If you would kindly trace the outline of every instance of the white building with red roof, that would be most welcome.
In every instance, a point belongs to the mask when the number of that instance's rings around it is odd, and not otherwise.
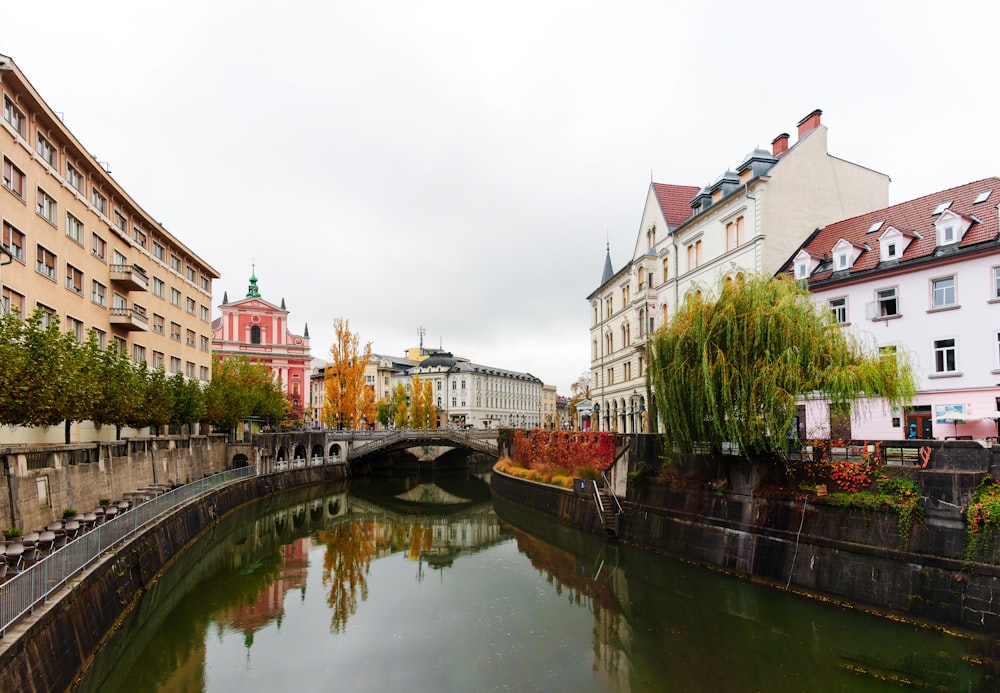
[[[822,112],[816,109],[798,123],[797,141],[790,147],[788,133],[774,138],[771,150],[753,149],[734,170],[728,170],[706,187],[650,183],[632,258],[618,272],[612,268],[609,249],[600,286],[588,296],[591,316],[591,396],[594,408],[591,429],[630,432],[643,431],[647,404],[646,370],[648,362],[646,344],[650,333],[666,323],[689,291],[713,292],[725,279],[743,273],[775,273],[802,242],[806,230],[887,205],[889,176],[830,155],[827,150],[827,128],[821,122]]]
[[[911,405],[895,410],[878,403],[858,403],[843,424],[832,423],[824,400],[806,402],[806,437],[838,437],[858,440],[965,437],[984,438],[996,436],[1000,405],[1000,231],[998,225],[1000,178],[993,177],[973,182],[833,223],[816,230],[779,270],[807,283],[815,298],[829,308],[838,323],[878,349],[905,353],[915,365],[919,380],[917,395]]]

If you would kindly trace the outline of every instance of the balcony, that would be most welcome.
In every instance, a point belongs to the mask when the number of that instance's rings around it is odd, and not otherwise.
[[[658,298],[658,294],[657,290],[650,287],[642,287],[632,297],[631,305],[636,305],[644,303],[648,305],[656,305]]]
[[[110,281],[129,290],[140,291],[148,291],[148,278],[145,270],[137,265],[121,264],[112,264],[110,267]]]
[[[136,308],[132,308],[124,307],[114,307],[110,309],[110,322],[113,327],[118,327],[123,328],[128,331],[148,331],[148,320],[144,310]]]

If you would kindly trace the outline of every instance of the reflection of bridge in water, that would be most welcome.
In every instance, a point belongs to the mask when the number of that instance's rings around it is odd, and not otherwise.
[[[499,430],[463,431],[451,429],[400,429],[388,431],[360,431],[326,430],[255,434],[246,441],[230,443],[229,448],[234,468],[256,463],[261,473],[316,465],[349,463],[365,465],[402,454],[409,453],[415,461],[434,462],[447,455],[464,459],[469,453],[483,455],[496,459],[500,455]]]

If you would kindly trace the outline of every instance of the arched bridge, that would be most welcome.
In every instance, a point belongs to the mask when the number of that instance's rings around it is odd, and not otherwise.
[[[497,433],[492,431],[469,432],[450,429],[402,429],[389,432],[384,435],[349,449],[347,456],[348,461],[354,461],[373,454],[391,452],[415,447],[438,446],[466,448],[498,458]]]

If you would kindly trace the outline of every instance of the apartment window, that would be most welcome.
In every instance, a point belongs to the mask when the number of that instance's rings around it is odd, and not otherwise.
[[[453,390],[457,390],[457,381],[454,381],[454,380],[450,383],[452,384],[452,388]]]
[[[175,306],[180,307],[181,303],[181,292],[174,288],[170,288],[170,303]]]
[[[613,298],[614,297],[610,296],[605,299],[606,303],[606,317],[613,314]]]
[[[202,335],[200,338],[200,350],[207,353],[210,349],[210,339],[206,336]]]
[[[828,307],[833,316],[834,321],[838,324],[847,324],[847,301],[846,297],[839,297],[828,300]]]
[[[163,335],[165,331],[165,318],[162,316],[154,313],[152,317],[152,328],[153,332]]]
[[[128,307],[127,300],[125,296],[117,292],[113,292],[112,297],[112,308],[121,311],[126,311]]]
[[[192,298],[188,297],[186,300],[186,312],[192,315],[195,315],[196,311],[196,301]]]
[[[191,347],[195,347],[195,331],[188,329],[186,332],[186,345]]]
[[[663,282],[666,282],[669,276],[669,263],[668,259],[664,259],[662,263],[663,278]]]
[[[179,257],[175,255],[171,254],[170,259],[170,267],[179,274],[181,270],[181,261]]]
[[[151,364],[150,364],[153,369],[160,369],[164,368],[165,362],[163,353],[158,351],[153,351],[152,353]]]
[[[177,323],[171,321],[171,327],[170,338],[174,340],[179,342],[181,338],[181,326]]]
[[[176,374],[180,372],[181,368],[181,360],[177,357],[172,356],[170,359],[170,371],[172,374]]]
[[[191,282],[191,283],[195,283],[196,279],[196,272],[194,268],[188,265],[185,270],[187,280]]]
[[[152,243],[152,253],[153,257],[163,262],[165,259],[165,251],[163,246],[154,240]]]
[[[92,282],[92,302],[103,307],[107,307],[107,287],[94,279]]]
[[[953,338],[934,340],[934,372],[937,374],[951,374],[957,372],[957,355],[956,340]]]
[[[945,308],[954,306],[956,302],[955,281],[955,276],[932,280],[931,284],[932,304],[933,309]]]
[[[631,367],[632,365],[629,361],[624,364],[624,381],[628,381],[632,379]]]
[[[106,197],[95,188],[92,188],[92,204],[99,214],[107,218],[108,210],[108,201]]]
[[[154,276],[152,279],[152,291],[153,295],[161,298],[165,298],[165,282],[161,279]]]
[[[137,245],[144,249],[146,248],[147,244],[147,237],[144,231],[137,226],[133,226],[133,238]]]
[[[687,246],[688,264],[688,269],[691,270],[701,265],[702,257],[702,240],[698,240]]]
[[[608,370],[607,368],[607,385],[613,385],[614,383],[614,372],[613,368],[609,368]]]
[[[25,297],[21,294],[13,290],[8,287],[4,286],[0,295],[0,300],[2,303],[3,313],[8,314],[14,311],[23,316],[25,308]]]
[[[57,168],[57,153],[55,148],[50,141],[41,134],[37,132],[36,139],[36,151],[46,164],[53,168]]]
[[[67,315],[66,320],[66,331],[73,336],[78,342],[82,342],[84,338],[84,326],[83,322]]]
[[[200,305],[200,320],[208,322],[210,319],[210,312],[208,306]]]
[[[128,223],[127,219],[124,215],[120,210],[116,209],[114,215],[115,213],[115,225],[123,235],[127,237],[127,229]]]
[[[12,257],[24,263],[24,248],[25,238],[23,233],[4,220],[3,225],[3,231],[2,242]]]
[[[36,198],[36,212],[41,216],[54,225],[56,225],[56,218],[57,208],[56,201],[43,190],[38,187]]]
[[[71,163],[67,162],[66,167],[66,174],[65,178],[67,183],[79,192],[83,193],[83,178],[81,174]]]
[[[25,196],[25,174],[19,169],[8,159],[4,156],[3,161],[2,180],[3,186],[23,200]]]
[[[96,233],[92,233],[91,246],[91,251],[93,255],[103,262],[106,258],[107,245],[105,240]]]
[[[890,317],[899,315],[898,306],[897,288],[889,288],[876,291],[877,317]]]
[[[736,225],[735,221],[731,221],[726,224],[726,250],[729,251],[734,249],[738,246]]]
[[[66,287],[79,295],[83,296],[83,272],[77,268],[67,263],[66,268]]]
[[[185,365],[185,373],[186,377],[193,379],[195,376],[195,363],[188,361]]]
[[[91,333],[94,337],[98,347],[102,350],[107,349],[107,334],[105,331],[95,327],[91,329]]]
[[[123,355],[127,355],[127,341],[121,337],[116,336],[112,338],[115,351],[119,354]]]
[[[51,279],[55,280],[56,276],[56,256],[41,245],[36,245],[36,271],[40,272]]]
[[[628,306],[630,302],[630,286],[626,285],[626,286],[622,288],[623,306]]]
[[[83,223],[72,214],[67,211],[66,220],[66,235],[76,242],[81,244],[83,243],[82,238],[84,227]]]
[[[137,344],[133,344],[133,361],[136,363],[142,364],[146,363],[146,348],[143,346]]]
[[[202,381],[209,381],[209,368],[205,366],[201,366],[199,370],[199,379]]]
[[[200,279],[200,285],[203,290],[208,291],[209,289],[209,278],[201,274]]]
[[[21,138],[26,139],[27,136],[26,127],[27,122],[24,115],[6,95],[3,102],[3,114],[4,120],[8,122]]]
[[[56,310],[46,305],[40,303],[36,303],[36,310],[40,311],[42,320],[41,323],[41,327],[47,329],[52,325],[52,323],[56,316]]]
[[[996,300],[1000,300],[1000,266],[993,268],[993,298]]]
[[[1000,369],[1000,331],[996,333],[996,341],[995,352],[997,368]]]

